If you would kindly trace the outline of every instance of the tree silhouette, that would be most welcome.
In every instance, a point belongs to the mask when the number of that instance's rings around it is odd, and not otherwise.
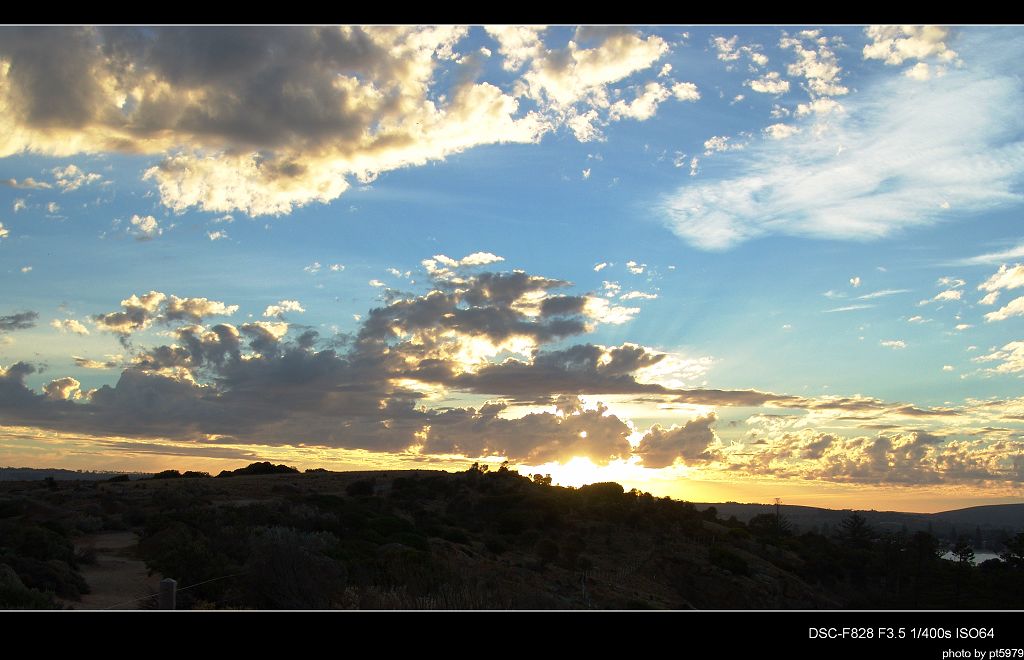
[[[966,535],[961,535],[954,546],[952,551],[958,562],[961,566],[965,565],[969,565],[974,562],[975,554]]]
[[[974,552],[966,535],[961,535],[958,538],[952,550],[953,554],[956,558],[958,563],[958,567],[964,570],[958,570],[955,579],[955,607],[960,608],[962,575],[964,571],[971,568],[974,558]]]
[[[1024,569],[1024,532],[1017,534],[1015,537],[1005,542],[1006,547],[1000,556],[1009,566],[1019,569]]]
[[[928,532],[920,531],[914,534],[907,543],[907,552],[915,568],[914,575],[914,608],[918,607],[920,600],[922,582],[925,580],[926,574],[925,569],[933,562],[939,559],[942,554],[938,539]]]
[[[874,532],[868,523],[866,518],[857,513],[853,513],[840,523],[840,535],[843,540],[849,547],[864,549],[869,547],[874,536]]]
[[[758,514],[751,519],[748,523],[748,529],[757,536],[773,540],[777,540],[792,533],[789,522],[785,517],[778,514]]]

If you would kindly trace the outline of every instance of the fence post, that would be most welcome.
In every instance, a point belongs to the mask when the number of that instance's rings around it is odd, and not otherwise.
[[[159,609],[164,610],[172,610],[176,609],[176,580],[169,578],[165,578],[160,581],[159,604]]]

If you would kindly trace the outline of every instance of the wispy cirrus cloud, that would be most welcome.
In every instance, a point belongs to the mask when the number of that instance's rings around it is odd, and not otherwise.
[[[1003,34],[974,36],[963,48],[968,65],[929,83],[895,76],[866,88],[844,101],[844,112],[810,118],[808,128],[784,141],[766,141],[750,145],[744,152],[719,155],[735,174],[716,181],[683,187],[661,199],[658,206],[669,228],[688,243],[704,250],[723,250],[757,237],[777,234],[860,241],[878,239],[915,226],[930,224],[962,214],[1022,201],[1017,186],[1024,175],[1024,143],[1016,137],[1024,128],[1024,117],[1014,110],[1024,102],[1024,91],[1016,78],[996,71],[1000,62],[986,61],[1020,55],[1024,45]]]

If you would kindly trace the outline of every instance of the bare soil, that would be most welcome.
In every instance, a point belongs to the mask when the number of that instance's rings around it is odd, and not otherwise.
[[[120,610],[152,609],[156,599],[147,597],[158,593],[161,576],[156,574],[150,575],[146,565],[136,554],[139,537],[134,532],[118,531],[100,533],[79,538],[76,542],[76,551],[91,547],[96,551],[97,563],[81,565],[81,573],[91,588],[91,593],[82,596],[80,601],[66,601],[72,609],[93,610],[113,609]]]

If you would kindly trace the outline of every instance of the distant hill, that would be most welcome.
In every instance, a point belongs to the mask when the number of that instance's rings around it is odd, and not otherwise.
[[[893,511],[858,510],[838,510],[796,505],[781,505],[781,514],[801,531],[826,531],[837,526],[854,511],[866,518],[869,524],[880,529],[900,530],[905,526],[908,532],[931,531],[940,537],[951,533],[954,527],[960,533],[973,533],[977,527],[986,530],[1004,529],[1015,532],[1024,530],[1024,503],[980,506],[931,514]],[[696,507],[702,511],[714,506],[719,517],[727,519],[732,516],[745,523],[758,514],[775,514],[775,505],[727,502],[729,503],[695,503]]]
[[[55,468],[42,469],[21,467],[17,468],[11,467],[0,468],[0,481],[31,481],[42,480],[50,477],[59,481],[84,480],[89,481],[105,480],[115,476],[127,474],[130,479],[146,478],[151,475],[144,473],[131,473],[111,471],[78,471]]]
[[[983,529],[987,526],[1002,528],[1024,529],[1024,503],[1012,504],[979,506],[931,514],[932,519],[939,520],[958,527],[980,525]]]

